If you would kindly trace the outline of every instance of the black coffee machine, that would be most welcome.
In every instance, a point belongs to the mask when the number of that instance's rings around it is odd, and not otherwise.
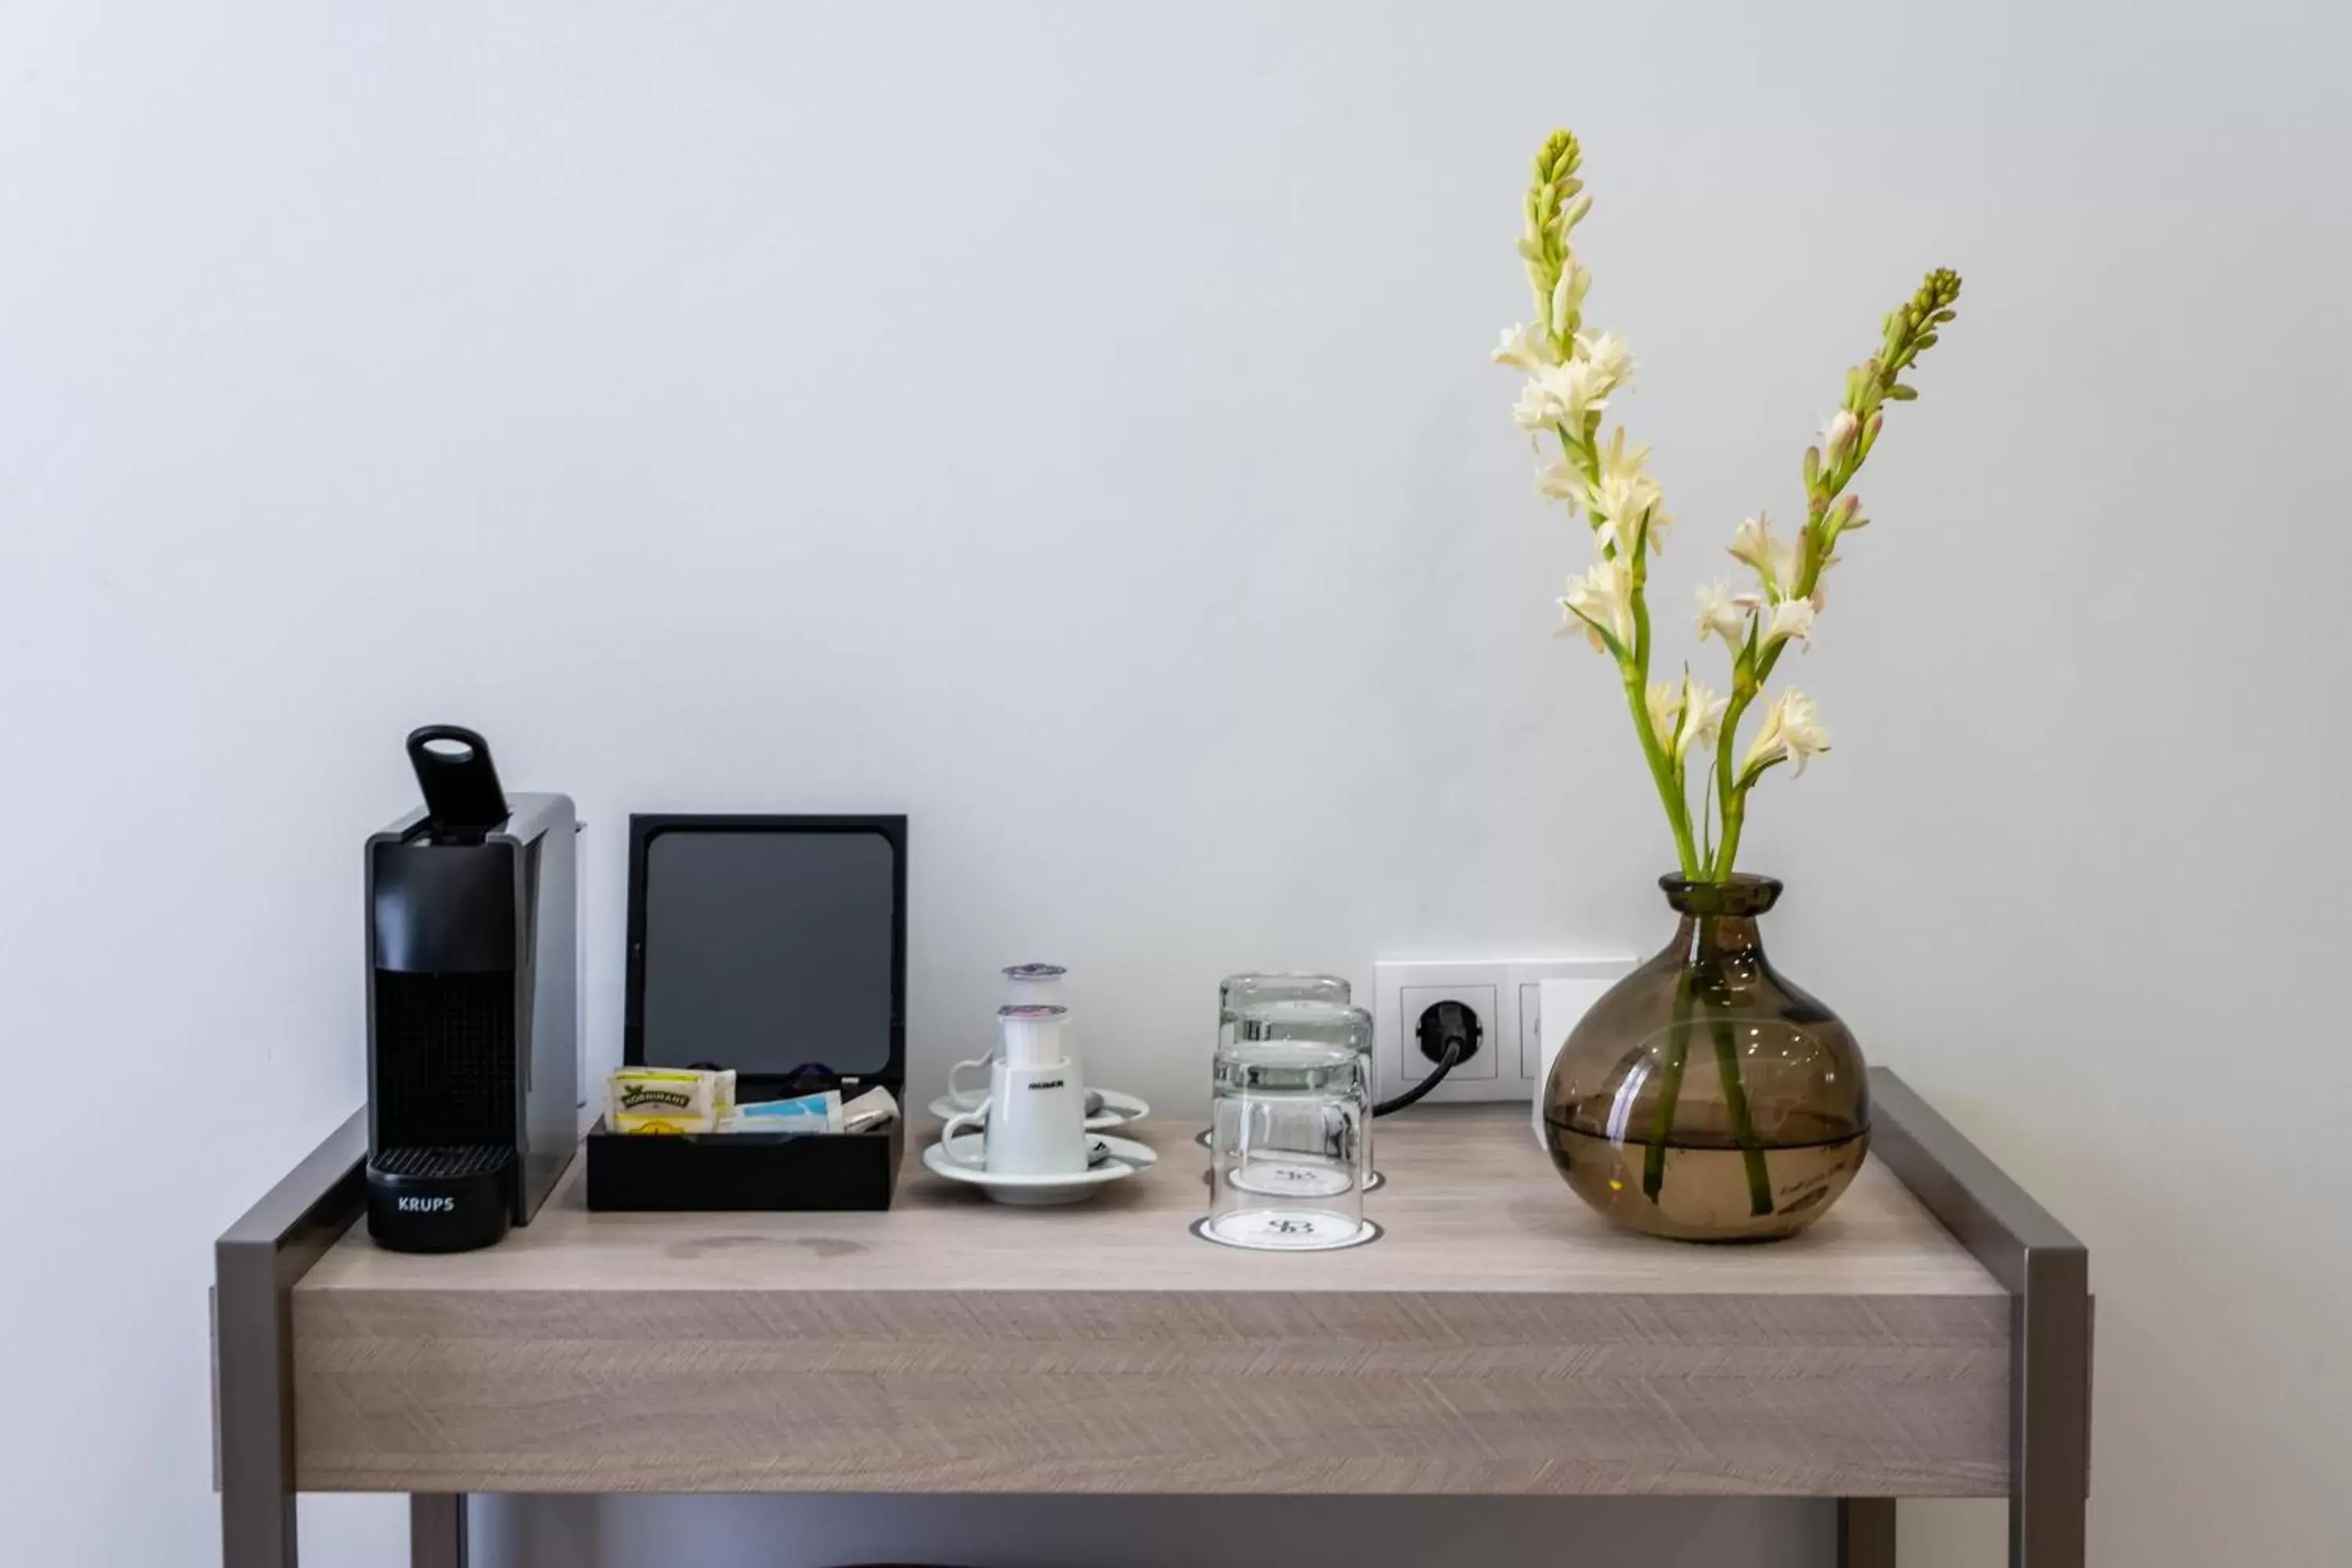
[[[370,838],[367,847],[370,1151],[366,1172],[370,1234],[379,1245],[403,1251],[449,1252],[490,1245],[531,1217],[571,1159],[577,1142],[576,812],[568,795],[504,793],[483,737],[453,725],[419,728],[406,741],[425,804]]]

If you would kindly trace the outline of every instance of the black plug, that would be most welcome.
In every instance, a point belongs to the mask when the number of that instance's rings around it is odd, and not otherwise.
[[[1466,1061],[1477,1052],[1483,1033],[1475,1011],[1459,1001],[1444,1001],[1427,1007],[1418,1021],[1416,1036],[1422,1054],[1433,1063],[1444,1061],[1449,1045],[1455,1046],[1454,1065]]]
[[[1444,1001],[1428,1007],[1420,1017],[1416,1031],[1421,1050],[1435,1066],[1425,1078],[1392,1099],[1376,1104],[1371,1110],[1375,1117],[1390,1114],[1416,1103],[1442,1082],[1452,1069],[1475,1053],[1483,1032],[1473,1009],[1457,1001]]]

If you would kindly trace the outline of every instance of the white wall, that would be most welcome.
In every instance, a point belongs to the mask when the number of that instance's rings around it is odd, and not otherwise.
[[[2347,26],[2322,5],[921,5],[232,2],[181,6],[21,2],[0,10],[0,952],[11,1114],[0,1165],[24,1221],[0,1294],[11,1371],[0,1443],[0,1558],[70,1564],[212,1562],[203,1305],[210,1237],[360,1098],[359,842],[408,798],[397,739],[427,719],[485,728],[513,784],[572,790],[593,826],[593,1049],[615,1051],[621,820],[631,808],[903,808],[914,816],[918,1086],[975,1039],[998,963],[1048,952],[1079,968],[1103,1063],[1178,1114],[1196,1103],[1209,985],[1239,965],[1368,966],[1376,954],[1654,944],[1662,839],[1603,668],[1549,632],[1555,584],[1585,548],[1536,505],[1488,343],[1523,308],[1510,244],[1525,157],[1563,119],[1590,147],[1594,310],[1643,356],[1635,417],[1685,523],[1664,574],[1671,607],[1745,510],[1795,504],[1795,455],[1885,310],[1934,263],[1965,271],[1967,300],[1863,484],[1879,525],[1853,542],[1805,678],[1840,737],[1832,758],[1760,800],[1749,862],[1790,878],[1780,955],[2091,1241],[2100,1297],[2095,1560],[2106,1568],[2340,1561],[2352,1554],[2352,1373],[2342,1352],[2352,1074],[2342,1042],[2345,501]],[[373,1501],[314,1510],[318,1563],[393,1562],[398,1514]],[[1983,1563],[1994,1513],[1907,1512],[1935,1562]],[[1658,1561],[1712,1527],[1658,1515]]]

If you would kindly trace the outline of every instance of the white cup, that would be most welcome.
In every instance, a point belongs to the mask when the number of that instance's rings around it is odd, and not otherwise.
[[[977,1110],[989,1091],[977,1084],[967,1088],[957,1080],[968,1073],[983,1075],[999,1059],[1023,1063],[1066,1061],[1083,1097],[1085,1078],[1067,1010],[1058,1003],[1063,971],[1055,965],[1031,964],[1006,970],[1008,1003],[999,1009],[999,1044],[992,1052],[954,1064],[950,1070],[948,1101],[960,1111]],[[1008,1056],[1008,1049],[1024,1053]]]
[[[1001,1058],[991,1064],[989,1092],[974,1110],[957,1114],[942,1127],[941,1143],[950,1160],[999,1175],[1081,1174],[1088,1168],[1082,1089],[1066,1059],[1017,1066]],[[982,1153],[976,1160],[960,1152],[954,1140],[971,1125],[983,1125]]]

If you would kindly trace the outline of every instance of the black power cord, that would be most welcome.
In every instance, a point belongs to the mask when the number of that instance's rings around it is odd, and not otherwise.
[[[1412,1106],[1438,1086],[1454,1068],[1477,1051],[1481,1031],[1475,1013],[1461,1002],[1439,1002],[1423,1012],[1416,1033],[1423,1053],[1435,1062],[1434,1068],[1423,1079],[1391,1099],[1374,1105],[1371,1115],[1378,1118]]]

